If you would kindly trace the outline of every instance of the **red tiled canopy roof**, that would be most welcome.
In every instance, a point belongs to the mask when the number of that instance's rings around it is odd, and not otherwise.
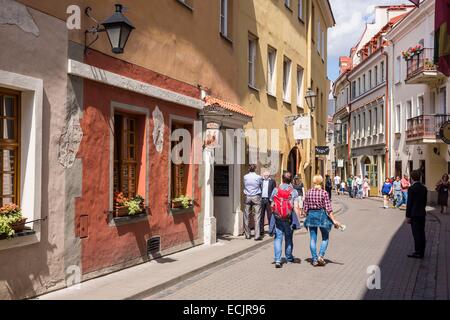
[[[249,112],[245,110],[242,106],[228,102],[219,99],[211,96],[206,96],[204,100],[205,100],[206,105],[218,105],[226,110],[234,112],[248,117],[253,118],[253,115]]]

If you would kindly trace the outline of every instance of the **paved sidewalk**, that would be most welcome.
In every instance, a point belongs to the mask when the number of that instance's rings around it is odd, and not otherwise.
[[[78,288],[67,288],[35,298],[41,300],[109,300],[138,299],[154,294],[179,282],[257,249],[272,242],[273,238],[266,235],[263,241],[246,240],[242,237],[222,237],[214,246],[200,246],[123,270],[98,278],[81,283]],[[340,201],[334,201],[333,205],[337,215],[343,210]],[[302,234],[305,230],[299,230],[297,234]]]

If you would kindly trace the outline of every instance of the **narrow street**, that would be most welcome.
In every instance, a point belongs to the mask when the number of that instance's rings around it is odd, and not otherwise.
[[[404,211],[382,208],[382,203],[377,200],[360,200],[350,199],[346,196],[340,196],[338,201],[342,203],[343,211],[337,218],[348,227],[345,232],[333,230],[326,258],[328,264],[324,267],[312,267],[309,261],[308,237],[304,230],[297,233],[294,240],[294,255],[301,260],[296,264],[285,264],[282,269],[275,269],[273,263],[273,245],[270,243],[256,250],[193,277],[145,299],[182,299],[229,299],[233,300],[286,299],[428,299],[442,298],[448,299],[448,282],[437,284],[435,271],[438,251],[437,242],[439,235],[439,224],[434,215],[429,215],[427,231],[428,235],[428,244],[426,258],[422,261],[409,259],[405,256],[413,250],[413,243],[408,224],[404,224]],[[379,266],[381,270],[381,290],[368,290],[366,284],[369,275],[366,270],[370,266]]]

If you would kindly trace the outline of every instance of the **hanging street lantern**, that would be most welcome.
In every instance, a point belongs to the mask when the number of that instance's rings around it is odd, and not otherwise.
[[[314,112],[316,107],[316,102],[317,94],[310,88],[309,88],[306,94],[305,99],[311,112]]]
[[[116,54],[122,54],[132,31],[135,29],[134,25],[125,17],[123,13],[124,9],[121,4],[115,4],[116,10],[114,14],[110,17],[100,24],[90,14],[92,10],[89,6],[85,12],[87,16],[97,23],[97,25],[85,31],[85,52],[94,42],[98,40],[98,32],[106,32],[111,46],[112,48],[112,52]],[[88,45],[86,43],[87,34],[95,35],[95,39]]]

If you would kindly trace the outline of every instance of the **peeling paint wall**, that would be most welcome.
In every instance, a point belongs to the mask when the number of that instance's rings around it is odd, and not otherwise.
[[[41,241],[36,244],[0,251],[0,299],[14,299],[32,297],[45,292],[65,285],[64,251],[65,241],[64,237],[65,183],[64,168],[58,164],[58,143],[65,121],[66,114],[67,54],[68,35],[64,22],[32,9],[27,9],[13,1],[7,1],[1,0],[0,5],[0,35],[3,48],[0,52],[0,70],[7,71],[42,79],[44,86],[43,102],[42,173],[42,196],[41,203],[42,217],[48,216],[48,220],[41,223]]]

